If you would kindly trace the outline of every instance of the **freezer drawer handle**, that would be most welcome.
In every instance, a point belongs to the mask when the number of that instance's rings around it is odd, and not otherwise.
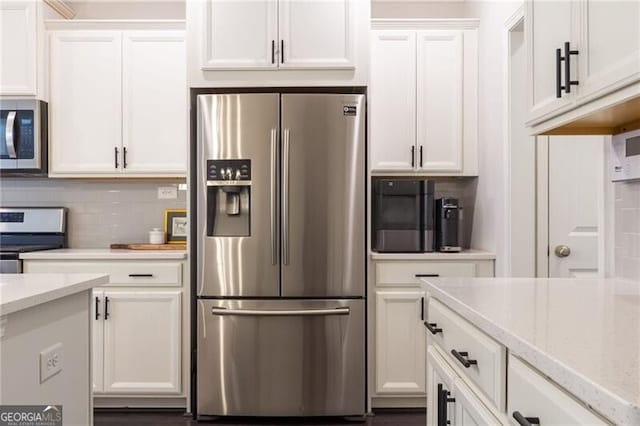
[[[229,309],[217,307],[212,307],[212,314],[214,315],[257,316],[306,316],[349,315],[350,311],[349,307],[344,307],[324,309],[313,309],[291,310],[264,310],[242,309]]]

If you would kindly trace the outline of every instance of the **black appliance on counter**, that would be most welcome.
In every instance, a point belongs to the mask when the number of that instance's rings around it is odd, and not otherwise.
[[[373,237],[373,250],[379,252],[430,252],[434,250],[434,182],[430,180],[407,180],[375,179],[373,185],[373,207],[372,215]]]
[[[459,231],[460,227],[460,207],[457,199],[453,198],[443,198],[436,199],[436,250],[442,252],[461,252],[461,247]]]

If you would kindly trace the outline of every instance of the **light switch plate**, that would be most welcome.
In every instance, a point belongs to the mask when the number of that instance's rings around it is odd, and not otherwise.
[[[44,382],[54,375],[62,371],[63,365],[63,347],[62,343],[58,343],[48,348],[47,348],[40,352],[40,383]]]
[[[177,186],[173,185],[174,186],[166,186],[158,187],[158,199],[177,199],[177,193],[178,191]]]

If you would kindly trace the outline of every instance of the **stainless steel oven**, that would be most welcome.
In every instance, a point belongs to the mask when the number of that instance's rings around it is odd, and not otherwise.
[[[3,176],[14,175],[47,175],[47,158],[48,110],[47,103],[41,100],[0,100],[0,171]]]

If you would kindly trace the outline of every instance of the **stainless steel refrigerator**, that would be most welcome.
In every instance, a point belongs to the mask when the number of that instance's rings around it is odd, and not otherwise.
[[[197,269],[197,411],[199,416],[341,416],[364,415],[365,411],[365,95],[276,93],[205,95],[197,95],[196,210],[197,254],[193,264]]]

